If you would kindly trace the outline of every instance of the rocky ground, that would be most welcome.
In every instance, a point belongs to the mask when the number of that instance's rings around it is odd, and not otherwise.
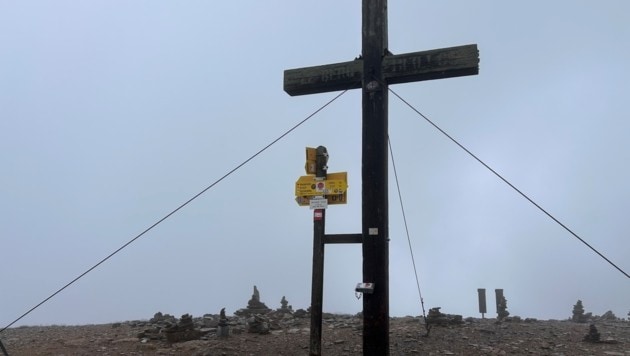
[[[219,315],[207,315],[201,318],[194,318],[194,340],[173,342],[168,340],[165,335],[166,326],[178,321],[172,317],[157,315],[149,321],[132,321],[112,324],[76,326],[39,326],[11,328],[0,334],[0,338],[11,356],[28,355],[246,355],[308,355],[310,319],[306,316],[300,317],[290,314],[268,316],[268,328],[250,330],[247,317],[228,316],[229,337],[217,337]],[[391,355],[623,355],[630,356],[630,321],[599,321],[595,323],[601,342],[588,342],[582,340],[589,332],[589,324],[577,323],[569,321],[541,321],[519,318],[498,322],[494,319],[466,319],[461,325],[433,326],[428,337],[421,318],[415,317],[391,318],[390,329],[390,343]],[[362,355],[361,317],[342,315],[325,315],[323,325],[322,355]]]

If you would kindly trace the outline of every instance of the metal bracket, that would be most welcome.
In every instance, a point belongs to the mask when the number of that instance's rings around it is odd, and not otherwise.
[[[374,283],[358,283],[356,286],[355,291],[358,293],[369,294],[373,294],[374,290]]]

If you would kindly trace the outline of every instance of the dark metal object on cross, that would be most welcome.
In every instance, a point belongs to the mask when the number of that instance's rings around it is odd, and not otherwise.
[[[362,215],[363,282],[375,283],[373,294],[363,294],[363,355],[389,355],[389,270],[388,171],[388,85],[417,81],[429,80],[478,74],[479,57],[476,44],[471,45],[395,55],[389,53],[387,30],[387,0],[362,0],[362,56],[352,61],[326,65],[286,70],[284,74],[284,90],[290,95],[302,95],[350,89],[362,88],[363,115],[362,120]],[[321,351],[311,349],[311,355]]]

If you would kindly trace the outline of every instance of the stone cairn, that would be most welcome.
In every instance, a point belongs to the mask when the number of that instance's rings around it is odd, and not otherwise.
[[[279,312],[284,313],[292,313],[293,311],[292,306],[288,304],[288,302],[285,297],[286,296],[283,296],[280,302],[281,306],[280,309],[278,309]]]
[[[228,337],[229,335],[229,327],[228,320],[225,313],[225,308],[222,308],[220,312],[219,319],[217,327],[217,336],[223,338]]]
[[[148,321],[151,323],[157,324],[161,324],[163,326],[169,326],[172,324],[177,323],[177,318],[169,314],[164,314],[160,312],[158,312],[154,314],[154,316]]]
[[[584,336],[583,340],[588,342],[599,343],[600,341],[600,334],[594,324],[590,324],[588,334]]]
[[[270,322],[269,318],[259,314],[255,314],[247,319],[247,330],[249,333],[264,334],[268,334],[270,331]]]
[[[592,343],[611,344],[617,344],[620,342],[610,337],[604,340],[601,339],[601,336],[596,327],[595,324],[590,324],[589,327],[589,333],[584,336],[583,341]],[[606,351],[605,354],[609,354]],[[612,354],[614,353],[609,353]]]
[[[195,328],[191,314],[183,314],[178,323],[172,326],[165,329],[165,332],[167,341],[174,343],[175,342],[189,341],[192,340],[199,339],[201,335],[201,332]]]
[[[157,313],[148,321],[137,321],[133,322],[135,326],[144,326],[149,327],[137,334],[137,337],[145,342],[149,340],[165,340],[172,343],[182,342],[199,339],[207,340],[214,336],[221,338],[226,337],[230,334],[239,334],[245,330],[246,318],[241,318],[227,319],[224,307],[218,315],[206,314],[201,317],[195,318],[188,314],[183,315],[179,320],[168,314]]]
[[[153,340],[159,340],[164,338],[163,330],[167,328],[171,327],[177,323],[177,319],[173,316],[169,314],[164,314],[158,311],[149,321],[150,328],[148,328],[138,334],[138,338],[142,339]]]
[[[610,310],[609,310],[603,314],[600,318],[601,320],[608,321],[614,321],[618,320],[618,319],[614,313]]]
[[[463,319],[462,315],[458,315],[446,314],[440,312],[441,307],[433,307],[435,308],[430,308],[426,319],[427,324],[430,325],[442,326],[457,325],[463,324]]]
[[[264,303],[260,301],[260,294],[255,284],[253,288],[254,288],[252,296],[248,303],[247,307],[239,310],[235,312],[236,315],[241,316],[251,316],[257,314],[264,315],[271,311],[271,309],[267,307]]]
[[[497,308],[498,320],[502,320],[508,317],[510,313],[507,310],[507,301],[506,299],[502,294],[500,299],[497,303]]]
[[[272,311],[260,300],[260,292],[254,284],[252,297],[248,302],[248,306],[235,312],[235,315],[247,318],[247,331],[250,333],[267,334],[270,330],[270,320],[265,315]]]
[[[581,323],[585,323],[589,321],[592,317],[592,313],[586,313],[581,300],[577,300],[576,304],[573,307],[572,315],[572,319],[570,319],[574,322]]]

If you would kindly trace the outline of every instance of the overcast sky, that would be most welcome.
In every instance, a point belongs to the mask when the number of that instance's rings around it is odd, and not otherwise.
[[[6,325],[251,156],[335,96],[337,92],[290,98],[282,88],[283,70],[351,60],[361,53],[361,1],[352,1],[14,1],[0,0],[0,326]],[[389,1],[389,50],[395,54],[477,43],[480,51],[480,75],[399,85],[391,88],[625,271],[630,271],[630,188],[629,114],[630,72],[630,3],[623,1]],[[295,309],[310,306],[312,239],[312,211],[294,202],[294,182],[304,173],[304,147],[327,146],[330,172],[349,172],[349,203],[328,208],[326,233],[357,233],[361,231],[361,91],[353,89],[274,146],[16,324],[84,324],[151,318],[156,311],[177,315],[216,313],[224,306],[229,315],[246,305],[255,284],[268,307],[277,308],[283,295]],[[390,94],[390,134],[426,309],[439,306],[447,313],[478,316],[477,288],[487,288],[489,316],[495,316],[494,288],[503,288],[512,316],[566,319],[579,298],[587,311],[600,315],[609,310],[624,318],[630,309],[630,280],[530,204]],[[395,316],[422,314],[393,174],[390,168],[390,312]],[[324,312],[361,312],[362,302],[355,297],[354,285],[361,280],[361,248],[357,245],[327,245],[325,267]]]

